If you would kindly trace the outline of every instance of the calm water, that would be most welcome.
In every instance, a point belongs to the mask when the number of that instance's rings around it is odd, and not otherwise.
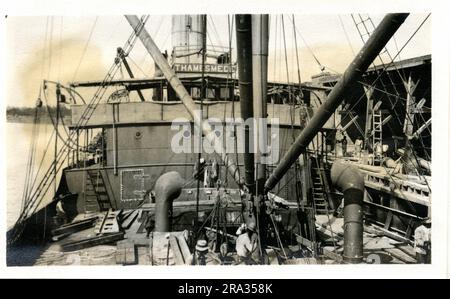
[[[10,228],[15,222],[20,212],[22,199],[22,194],[24,187],[28,156],[32,134],[33,124],[27,123],[6,123],[6,144],[7,166],[7,227]],[[42,172],[45,172],[50,166],[54,152],[54,141],[51,141],[45,160],[42,160],[43,153],[52,134],[53,128],[52,124],[44,124],[39,126],[38,138],[36,154],[36,161],[35,166],[32,172],[36,173],[40,162],[43,161],[40,173],[38,179],[42,178]],[[46,201],[42,203],[41,207],[50,199],[54,189],[52,185],[46,197]]]

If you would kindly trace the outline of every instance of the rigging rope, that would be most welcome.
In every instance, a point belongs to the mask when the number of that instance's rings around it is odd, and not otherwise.
[[[290,114],[291,128],[290,126],[291,131],[292,143],[296,142],[295,141],[295,132],[294,128],[295,118],[295,102],[293,97],[289,79],[289,72],[288,65],[287,50],[285,32],[284,16],[282,14],[281,17],[282,28],[284,48],[285,58],[286,70],[288,89],[289,105],[290,111],[289,109]],[[300,205],[299,199],[298,180],[298,166],[296,161],[294,165],[295,188],[295,193],[298,205]],[[286,199],[288,197],[287,193],[286,195]],[[299,77],[300,79],[300,75],[299,73]],[[296,51],[297,53],[297,48]]]
[[[215,47],[213,42],[212,41],[210,34],[207,32],[207,37],[209,40],[213,49],[213,52],[216,53],[217,53],[217,51]]]
[[[297,37],[295,29],[295,17],[296,16],[292,15],[293,32],[295,45],[295,49],[297,66],[298,81],[300,94],[300,98],[303,99],[303,92],[301,84],[302,83],[301,76],[299,58],[298,52]]]
[[[211,24],[212,22],[212,26],[216,35],[217,40],[219,44],[219,46],[223,47],[221,46],[223,46],[222,40],[221,42],[220,36],[216,28],[213,18],[211,16],[208,18],[210,21]]]
[[[282,250],[284,256],[287,261],[288,258],[282,242],[280,236],[275,222],[273,218],[273,217],[272,213],[269,217],[271,219],[273,227],[274,227],[275,233],[277,240],[277,242]]]
[[[28,191],[30,186],[31,178],[31,174],[33,170],[34,158],[36,150],[36,146],[38,138],[39,126],[39,120],[40,120],[38,107],[36,107],[33,122],[32,135],[32,139],[30,144],[29,153],[27,161],[27,166],[25,176],[23,194],[22,192],[21,212],[26,205],[26,201],[28,197]]]
[[[20,215],[13,230],[13,238],[7,241],[10,243],[15,241],[20,235],[23,228],[23,222],[30,214],[31,216],[39,206],[47,192],[53,180],[50,174],[54,168],[55,163],[57,166],[57,173],[62,167],[65,159],[70,152],[65,146],[63,149],[59,151],[56,158],[52,163],[45,174],[43,179],[37,186],[33,193],[30,197],[27,205]],[[81,125],[88,120],[94,111],[106,90],[106,83],[113,78],[117,70],[117,66],[114,62],[104,79],[104,83],[99,87],[88,105],[82,114],[69,138],[76,134]],[[137,39],[137,34],[143,27],[149,16],[145,16],[141,18],[141,25],[133,30],[132,34],[123,48],[126,49],[125,53],[129,53],[133,47]]]
[[[201,81],[200,104],[200,121],[203,122],[203,112],[204,98],[207,97],[207,89],[205,75],[206,54],[206,49],[207,29],[207,25],[208,19],[206,15],[201,15],[202,20],[201,24],[202,24],[201,32],[202,30],[202,46],[201,50],[202,60]],[[201,164],[203,148],[203,138],[202,134],[199,134],[198,147],[199,145],[198,151],[199,150],[197,159],[198,171],[197,185],[196,202],[196,217],[194,223],[194,230],[198,225],[199,211],[200,189],[200,178],[203,176],[206,180],[207,171],[207,167],[205,162],[203,168],[205,169],[201,169],[202,165]],[[195,236],[196,241],[198,238],[198,233]]]
[[[308,44],[306,40],[296,26],[294,26],[294,30],[298,33],[300,37],[303,41],[304,44],[313,57],[315,61],[318,65],[321,71],[325,70],[324,69],[324,67],[320,62],[317,57],[312,50]]]
[[[62,42],[63,24],[64,24],[63,20],[63,16],[61,16],[60,19],[60,24],[59,41],[59,56],[58,69],[57,80],[60,81],[61,71],[62,60],[63,54],[62,46]]]
[[[72,81],[75,81],[77,75],[80,67],[82,63],[88,47],[92,36],[98,20],[98,16],[97,15],[92,26],[87,40],[78,64],[74,74],[72,78]]]
[[[382,75],[386,72],[387,72],[387,68],[394,64],[394,61],[409,43],[415,35],[423,25],[430,15],[430,13],[421,23],[418,27],[414,32],[403,45],[399,51],[394,57],[391,62],[389,62],[386,66],[381,72],[376,75],[378,75],[374,81],[370,84],[371,85],[367,84],[365,85],[368,86],[375,88],[375,84],[379,81]],[[365,96],[365,94],[363,94],[349,109],[349,110],[353,110],[357,105]],[[349,116],[347,115],[346,114],[336,126],[342,125],[342,122]]]
[[[347,32],[345,28],[344,24],[340,15],[338,15],[339,20],[344,33],[349,46],[354,57],[356,54],[351,43]]]
[[[47,46],[48,33],[49,17],[47,17],[46,20],[45,30],[44,43],[44,48],[42,52],[42,57],[41,70],[41,74],[40,78],[44,79],[43,78],[44,76],[44,72],[46,57]]]
[[[59,132],[59,128],[57,128],[56,123],[56,114],[55,116],[55,120],[53,119],[52,114],[50,110],[50,106],[48,104],[47,92],[48,88],[46,88],[43,93],[44,95],[45,104],[48,115],[54,129],[58,137],[63,143],[64,145],[68,147],[72,150],[74,150],[73,146],[76,145],[75,141],[70,137],[63,120],[63,117],[59,118],[62,120],[63,126],[64,129],[67,135],[65,139]],[[71,142],[72,146],[68,144]],[[55,109],[56,111],[56,106]]]
[[[50,32],[49,45],[48,62],[48,72],[47,77],[50,78],[51,73],[52,59],[53,53],[52,55],[53,31],[53,21],[54,21],[53,17],[50,17]]]
[[[239,161],[238,147],[237,142],[236,123],[235,110],[235,106],[236,102],[234,98],[234,94],[233,93],[232,104],[232,114],[234,133],[233,131],[234,137],[234,145],[235,159],[238,173],[240,174]],[[231,23],[230,20],[230,15],[228,15],[228,26],[229,44],[230,54],[229,61],[230,70],[233,82],[233,86],[235,89],[235,87],[232,68],[232,50],[231,46],[232,46],[234,22],[234,17],[235,16],[231,15]],[[226,173],[226,177],[228,178],[228,170]]]
[[[277,37],[278,19],[278,15],[276,15],[275,18],[275,29],[274,46],[274,61],[273,76],[272,80],[275,81],[276,81],[276,73],[277,67],[276,69],[277,61]]]
[[[161,29],[162,25],[165,21],[165,19],[163,15],[158,22],[159,24],[154,34],[152,34],[150,35],[154,37],[153,39],[156,41],[158,34],[160,31],[160,27]],[[136,65],[143,65],[147,57],[150,56],[149,52],[147,51],[146,50],[143,56],[139,61],[139,64]],[[166,39],[166,41],[168,37],[172,35],[168,34],[167,33]],[[162,50],[164,47],[164,43],[161,47]],[[145,72],[143,72],[144,74],[145,76]]]
[[[408,39],[400,49],[387,65],[383,65],[383,71],[379,72],[377,78],[372,82],[370,86],[375,86],[376,82],[381,79],[381,76],[386,72],[388,67],[392,65],[395,67],[394,62],[395,60],[409,43],[412,39],[417,33],[426,21],[429,18],[430,14],[428,14],[418,27]],[[388,174],[398,190],[398,185],[386,167],[382,163],[382,166]],[[353,110],[354,107],[364,98],[365,94],[363,94],[352,106],[349,110]],[[417,155],[413,149],[411,153],[419,166]],[[342,124],[343,120],[351,114],[348,114],[343,117],[340,122],[336,127]],[[429,191],[431,192],[431,189],[426,179],[423,179],[426,184]],[[414,166],[419,177],[422,177],[416,166],[415,164]],[[415,211],[414,205],[408,202],[409,206]],[[388,96],[389,101],[393,109],[393,104]],[[405,116],[409,118],[408,114]],[[400,119],[397,120],[400,122]]]
[[[45,159],[47,152],[50,147],[50,144],[53,139],[53,135],[55,134],[55,131],[53,130],[50,136],[46,145],[45,150],[43,154],[37,170],[32,176],[34,179],[29,190],[31,192],[34,188],[38,179],[41,168],[42,170],[43,163]],[[27,195],[29,198],[30,194],[30,193],[28,193]]]
[[[399,75],[399,76],[405,85],[406,80],[401,74],[396,66],[394,62],[395,60],[400,54],[406,46],[420,29],[427,20],[431,14],[428,14],[409,38],[402,47],[392,59],[388,66],[383,65],[383,70],[377,78],[372,84],[373,86],[379,78],[381,82],[381,75],[386,72],[389,74],[387,71],[387,69],[391,63]],[[395,106],[391,100],[389,96],[388,99],[399,123],[401,127],[402,124],[400,119],[394,108]],[[412,147],[411,143],[407,142],[407,146],[411,147],[411,151],[414,158],[419,166],[417,155]],[[406,117],[408,121],[412,122],[410,115],[406,112]],[[419,177],[421,176],[419,169],[414,165],[414,167]],[[429,185],[427,180],[424,180],[430,192],[432,191]],[[407,87],[406,90],[407,94],[408,92],[408,96],[412,97],[410,91]],[[423,144],[422,136],[419,136],[419,141]],[[402,106],[406,109],[404,105]],[[391,78],[391,82],[393,83]]]
[[[134,60],[134,59],[131,58],[131,56],[128,56],[128,58],[132,63],[144,76],[145,78],[147,75],[143,70]]]

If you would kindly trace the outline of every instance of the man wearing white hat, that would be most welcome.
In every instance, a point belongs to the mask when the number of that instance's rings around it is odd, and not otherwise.
[[[239,235],[236,241],[236,250],[238,257],[238,263],[244,263],[250,265],[257,264],[259,246],[258,245],[258,236],[256,230],[256,224],[253,220],[249,220],[248,224],[244,224],[237,230],[236,234]]]
[[[217,261],[209,251],[209,249],[207,241],[203,239],[199,239],[196,244],[194,254],[191,255],[190,259],[188,259],[187,264],[192,265],[216,265],[220,263],[220,261]]]

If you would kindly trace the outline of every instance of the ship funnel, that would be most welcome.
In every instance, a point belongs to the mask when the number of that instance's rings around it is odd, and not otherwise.
[[[155,195],[156,199],[155,210],[155,232],[166,232],[170,231],[171,227],[170,217],[169,214],[172,209],[173,200],[177,198],[180,194],[184,183],[184,181],[178,172],[172,171],[173,172],[168,172],[160,176],[157,180],[155,184]]]
[[[343,257],[345,262],[352,263],[361,263],[363,256],[363,213],[362,208],[364,192],[364,178],[358,168],[342,161],[335,161],[332,166],[331,171],[331,180],[335,187],[344,193],[344,248]]]

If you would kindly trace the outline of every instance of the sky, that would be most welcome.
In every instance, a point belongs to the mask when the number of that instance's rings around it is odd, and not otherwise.
[[[9,16],[6,20],[6,51],[8,76],[6,84],[7,106],[33,106],[37,97],[42,79],[59,81],[64,84],[75,81],[101,80],[113,62],[117,46],[123,46],[132,31],[124,16],[29,16],[25,17]],[[350,14],[342,15],[325,14],[317,15],[271,15],[270,20],[268,80],[298,82],[294,37],[293,18],[296,26],[297,50],[302,81],[309,81],[311,76],[318,73],[320,69],[314,57],[331,72],[343,72],[354,56],[353,52],[358,51],[363,44]],[[145,27],[161,50],[171,52],[171,15],[151,15]],[[396,60],[431,54],[431,16]],[[229,19],[234,27],[233,16],[221,15],[208,15],[208,44],[229,46]],[[152,76],[155,65],[139,40],[130,54],[130,64],[136,77],[140,78]],[[427,14],[411,14],[402,26],[388,45],[389,52],[393,57],[425,18]],[[384,15],[370,15],[376,26]],[[233,26],[232,47],[235,48],[235,30]]]

